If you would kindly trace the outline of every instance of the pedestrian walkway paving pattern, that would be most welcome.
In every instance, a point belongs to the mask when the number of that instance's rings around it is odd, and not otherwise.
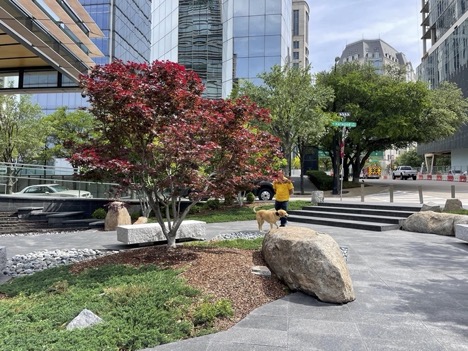
[[[343,350],[425,350],[468,351],[468,243],[451,237],[397,230],[379,232],[305,224],[300,225],[332,235],[339,245],[348,249],[348,264],[357,300],[344,305],[323,303],[310,296],[297,292],[252,311],[248,316],[227,331],[150,348],[144,351],[182,350],[187,351],[234,351],[275,351],[286,350],[293,351],[316,350],[338,351]],[[116,241],[116,232],[97,233],[90,231],[73,234],[25,237],[0,237],[0,246],[6,246],[8,257],[20,253],[29,252],[38,247],[51,249],[82,248],[115,250],[123,247]],[[207,240],[219,234],[257,229],[255,221],[207,224]]]

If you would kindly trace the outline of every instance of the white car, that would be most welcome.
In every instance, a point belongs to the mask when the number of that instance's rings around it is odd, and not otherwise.
[[[89,198],[93,198],[92,194],[88,191],[80,190],[70,190],[62,185],[56,184],[39,184],[37,185],[33,185],[26,187],[19,192],[14,193],[14,195],[39,196],[47,196],[66,197]]]

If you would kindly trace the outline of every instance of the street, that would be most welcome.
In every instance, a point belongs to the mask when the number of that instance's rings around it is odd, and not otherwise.
[[[390,202],[390,194],[392,189],[393,195],[393,202],[420,203],[420,189],[422,194],[423,203],[433,202],[439,204],[444,204],[446,200],[453,197],[459,199],[468,206],[468,183],[464,182],[442,181],[414,180],[386,179],[366,179],[363,184],[372,185],[371,189],[365,187],[364,198],[364,202]],[[356,196],[347,197],[349,199],[353,197],[355,201],[357,196],[361,202],[361,195],[360,190],[355,189],[352,193]],[[453,190],[454,196],[451,195]]]

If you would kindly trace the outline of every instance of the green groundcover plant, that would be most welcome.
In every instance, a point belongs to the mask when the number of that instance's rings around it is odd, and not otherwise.
[[[7,294],[10,298],[0,300],[0,313],[2,320],[0,327],[0,350],[16,351],[59,350],[87,351],[94,350],[137,350],[181,339],[211,333],[214,319],[231,316],[233,312],[230,302],[226,300],[213,301],[209,296],[202,296],[200,292],[190,287],[177,275],[181,272],[169,269],[160,269],[155,266],[143,266],[138,268],[120,265],[108,265],[85,271],[77,275],[69,273],[69,266],[50,269],[28,276],[15,279],[9,283],[0,285],[0,292]],[[66,325],[86,307],[105,321],[91,328],[66,330]]]
[[[208,334],[215,331],[213,327],[216,319],[230,317],[233,313],[231,302],[224,299],[216,300],[187,285],[183,279],[179,277],[180,271],[171,269],[162,269],[154,265],[135,267],[123,265],[103,265],[74,275],[70,271],[71,266],[63,266],[42,271],[32,275],[13,279],[0,286],[0,350],[17,351],[36,351],[40,350],[55,351],[124,351],[137,350],[192,337]],[[251,207],[231,207],[221,206],[215,210],[201,208],[200,212],[188,217],[192,219],[197,218],[211,223],[241,220],[254,220],[255,215]],[[239,239],[210,242],[193,242],[185,245],[201,245],[256,250],[261,248],[263,237],[252,240]],[[91,328],[67,330],[66,325],[84,309],[88,309],[103,319],[103,323],[95,325]],[[311,204],[306,201],[291,201],[289,209],[298,209]],[[273,204],[260,203],[259,208],[266,209],[273,208]],[[5,294],[7,298],[1,298],[1,294]]]

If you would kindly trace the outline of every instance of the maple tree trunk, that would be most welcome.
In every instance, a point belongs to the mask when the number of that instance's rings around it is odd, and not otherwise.
[[[167,246],[168,250],[175,249],[176,247],[176,236],[175,232],[173,235],[172,231],[168,233],[167,240]]]

